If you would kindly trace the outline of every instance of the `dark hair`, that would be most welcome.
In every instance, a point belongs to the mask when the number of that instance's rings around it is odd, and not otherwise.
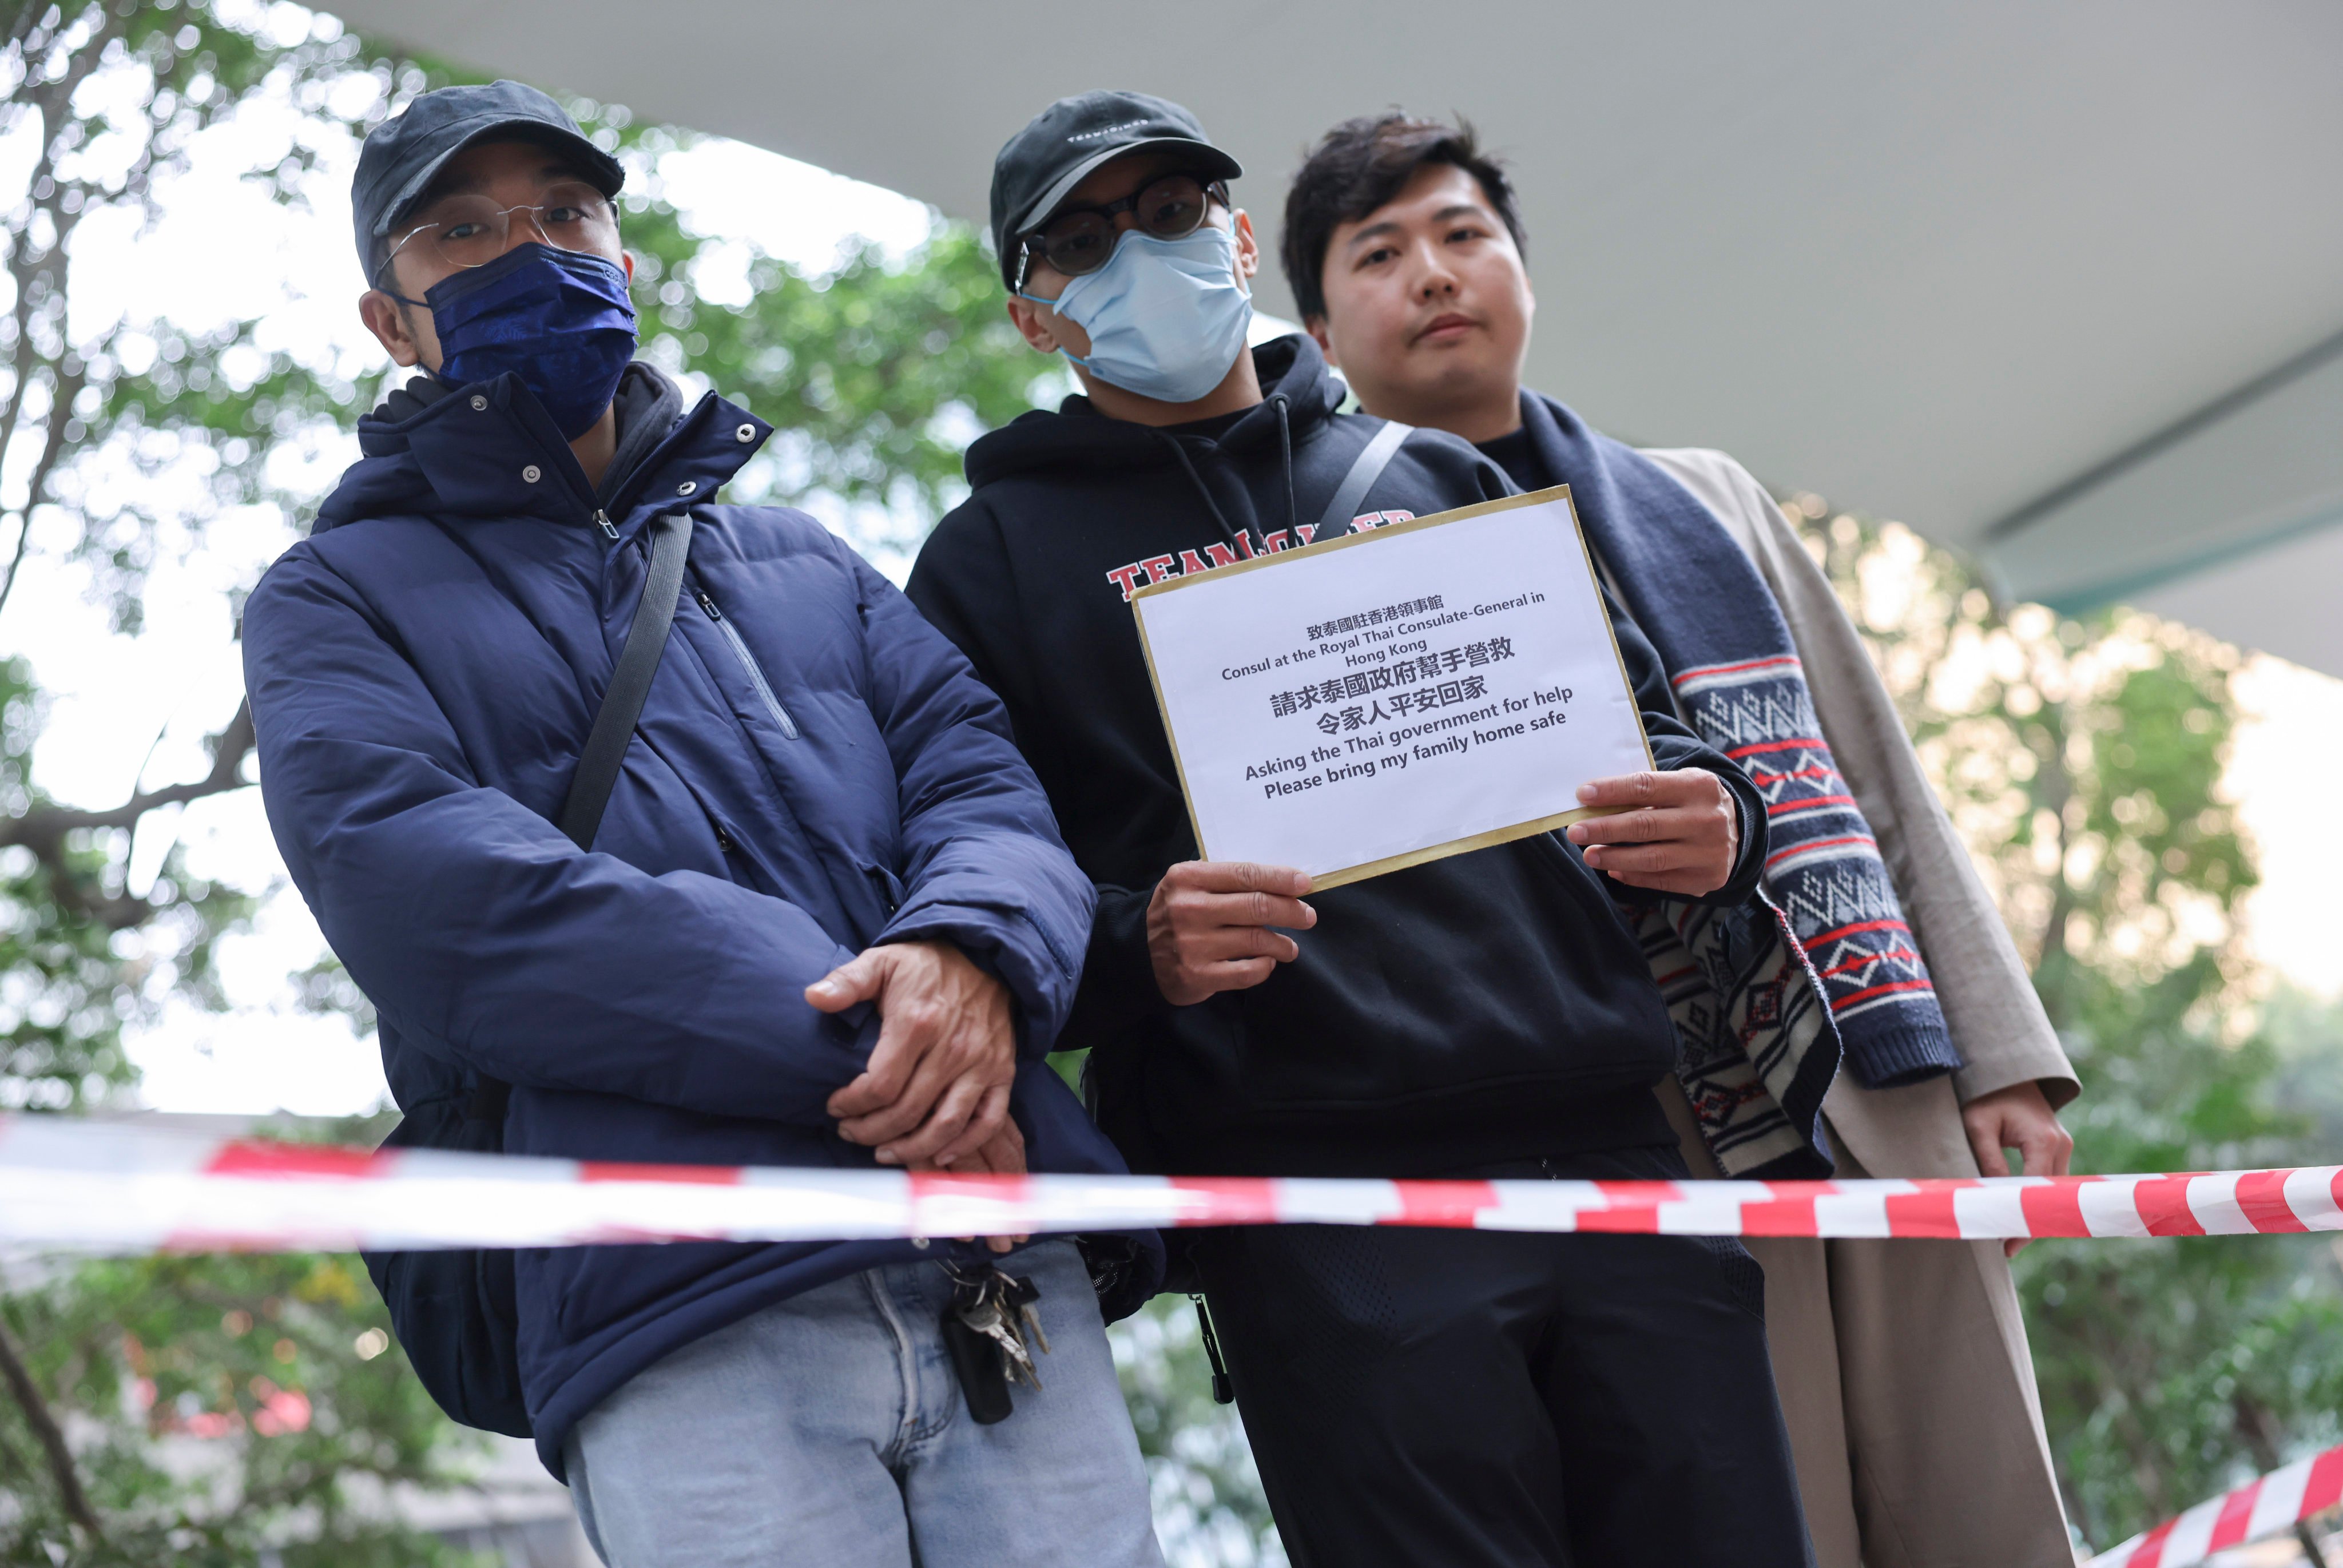
[[[1288,191],[1280,263],[1304,320],[1326,313],[1322,271],[1333,232],[1340,225],[1363,219],[1397,196],[1420,169],[1428,165],[1450,165],[1472,175],[1520,250],[1526,254],[1526,237],[1518,212],[1515,194],[1500,161],[1481,150],[1473,126],[1460,117],[1454,126],[1393,111],[1349,119],[1328,131],[1297,172]]]

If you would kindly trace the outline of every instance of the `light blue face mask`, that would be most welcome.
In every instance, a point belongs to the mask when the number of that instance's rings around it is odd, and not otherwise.
[[[1220,385],[1243,349],[1252,310],[1250,295],[1236,277],[1236,256],[1232,231],[1207,224],[1185,237],[1169,241],[1138,231],[1124,232],[1105,266],[1071,280],[1055,301],[1021,293],[1020,297],[1048,306],[1082,327],[1091,342],[1089,357],[1066,357],[1108,384],[1150,397],[1174,403],[1194,402]]]

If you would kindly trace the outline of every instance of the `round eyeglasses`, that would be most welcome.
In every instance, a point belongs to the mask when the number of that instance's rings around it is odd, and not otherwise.
[[[581,182],[564,182],[547,188],[540,203],[502,207],[486,195],[450,195],[431,205],[422,215],[426,220],[399,235],[384,256],[383,270],[387,272],[393,258],[410,245],[427,245],[443,261],[458,268],[478,267],[498,258],[506,251],[514,222],[524,222],[536,238],[562,250],[615,256],[619,248],[617,216],[610,200],[593,186]]]
[[[1015,287],[1022,289],[1031,262],[1039,258],[1065,276],[1079,276],[1097,270],[1110,260],[1119,238],[1115,217],[1124,210],[1135,213],[1138,229],[1161,239],[1180,239],[1196,231],[1205,220],[1211,200],[1227,204],[1230,196],[1224,182],[1205,182],[1191,175],[1172,175],[1152,182],[1133,195],[1096,207],[1061,209],[1046,225],[1021,237]]]

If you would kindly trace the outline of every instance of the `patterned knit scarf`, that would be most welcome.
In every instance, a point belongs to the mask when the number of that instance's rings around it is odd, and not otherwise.
[[[1702,738],[1745,768],[1768,802],[1770,844],[1763,887],[1814,962],[1850,1069],[1866,1088],[1893,1087],[1924,1081],[1961,1067],[1940,1008],[1872,834],[1825,744],[1785,620],[1752,562],[1704,507],[1648,458],[1586,427],[1562,403],[1523,393],[1524,425],[1547,472],[1570,487],[1578,516],[1633,618],[1661,655],[1681,707]],[[1718,913],[1671,905],[1671,920],[1686,947]],[[1714,1149],[1733,1121],[1704,1108],[1694,1100]],[[1731,1097],[1750,1088],[1705,1081],[1701,1085]],[[1753,1082],[1779,1080],[1751,1058]],[[1727,980],[1732,965],[1711,963],[1716,981]],[[1746,999],[1728,990],[1728,1012]],[[1688,1037],[1687,1060],[1702,1055]]]

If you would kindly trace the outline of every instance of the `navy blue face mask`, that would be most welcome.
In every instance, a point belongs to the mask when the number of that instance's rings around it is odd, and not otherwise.
[[[574,439],[591,427],[611,404],[620,376],[637,347],[636,318],[622,266],[598,256],[530,242],[515,247],[491,263],[457,273],[428,288],[422,302],[430,309],[443,357],[438,378],[458,387],[515,372],[543,405],[566,439]]]

